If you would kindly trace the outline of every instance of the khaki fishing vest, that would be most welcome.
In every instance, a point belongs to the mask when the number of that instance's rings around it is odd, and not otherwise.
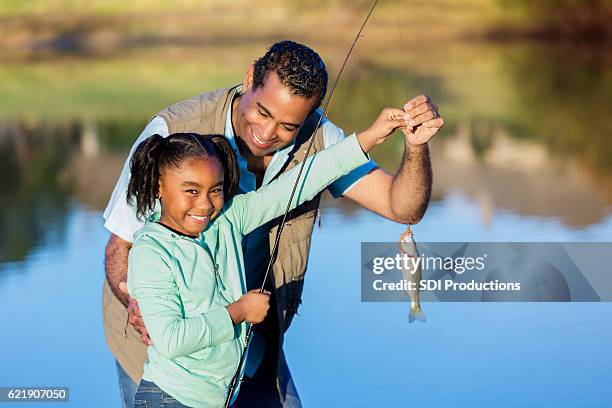
[[[288,328],[300,304],[311,241],[311,237],[320,200],[320,194],[312,200],[303,204],[291,211],[282,233],[276,258],[273,265],[273,275],[279,326],[279,362],[284,357],[282,352],[283,334]],[[238,86],[201,94],[173,105],[156,114],[167,122],[169,134],[184,132],[193,132],[201,134],[224,134],[227,113],[230,108]],[[146,347],[139,341],[137,333],[129,326],[127,340],[123,334],[126,317],[126,309],[115,297],[105,282],[103,306],[109,310],[104,312],[105,326],[109,347],[122,366],[136,382],[142,375],[142,368],[146,359]],[[316,111],[308,117],[300,129],[292,150],[287,161],[276,177],[300,163],[307,157],[306,152],[308,143],[320,117],[320,113]],[[320,127],[314,136],[314,143],[308,156],[324,149],[323,131]],[[269,241],[270,252],[273,247],[281,217],[270,222]],[[279,378],[279,391],[284,390],[286,386],[284,378]],[[112,331],[107,326],[111,324],[116,327]]]

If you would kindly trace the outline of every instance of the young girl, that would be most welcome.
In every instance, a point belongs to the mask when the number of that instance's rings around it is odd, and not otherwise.
[[[241,242],[243,236],[284,212],[297,176],[299,165],[257,191],[235,196],[239,175],[234,155],[229,143],[222,135],[173,134],[166,138],[156,135],[144,141],[137,147],[131,162],[131,177],[128,189],[128,201],[135,204],[140,218],[153,212],[159,198],[162,212],[153,214],[143,228],[134,235],[134,243],[129,255],[128,289],[131,296],[137,300],[153,344],[148,349],[148,359],[136,397],[135,406],[158,407],[165,406],[220,407],[224,403],[230,383],[237,369],[245,339],[247,322],[257,323],[262,321],[268,309],[268,295],[252,291],[247,293]],[[352,136],[309,158],[293,207],[313,198],[329,184],[367,161],[366,152],[386,138],[379,139],[364,132]]]

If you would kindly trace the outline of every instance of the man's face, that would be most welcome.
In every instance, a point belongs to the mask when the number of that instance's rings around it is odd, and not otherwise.
[[[276,74],[272,73],[268,75],[263,85],[254,90],[252,86],[252,69],[249,70],[243,86],[244,93],[239,99],[234,116],[233,124],[238,137],[243,141],[254,156],[264,156],[271,155],[277,150],[291,144],[297,135],[299,128],[312,110],[316,107],[317,98],[313,97],[309,99],[299,96],[292,95],[289,89],[282,84]]]

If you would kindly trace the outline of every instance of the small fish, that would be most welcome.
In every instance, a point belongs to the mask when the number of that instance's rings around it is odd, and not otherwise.
[[[403,268],[402,273],[403,277],[406,281],[411,282],[414,289],[406,290],[411,301],[411,309],[409,313],[409,322],[411,323],[417,320],[425,323],[425,316],[421,308],[420,301],[420,291],[419,287],[422,276],[422,270],[420,260],[416,265],[416,271],[412,262],[408,263],[407,268]],[[413,238],[413,234],[409,224],[406,231],[402,234],[398,243],[400,252],[407,255],[412,258],[419,259],[419,253],[415,242]]]

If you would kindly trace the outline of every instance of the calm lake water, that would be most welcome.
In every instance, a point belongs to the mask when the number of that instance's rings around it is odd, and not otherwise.
[[[103,250],[109,236],[100,217],[130,147],[149,117],[165,105],[200,92],[239,82],[244,68],[261,50],[239,50],[235,53],[207,50],[194,54],[191,66],[166,61],[147,65],[159,57],[148,54],[136,60],[111,59],[0,63],[3,96],[0,108],[0,171],[3,175],[0,193],[0,318],[3,323],[0,386],[69,386],[71,407],[120,406],[113,359],[105,345],[101,319],[101,288],[104,277]],[[438,102],[448,124],[431,145],[434,171],[434,196],[425,219],[414,230],[417,241],[612,241],[612,73],[608,51],[532,45],[459,45],[442,49],[411,50],[423,56],[420,62],[394,57],[385,49],[357,54],[336,94],[330,117],[348,132],[366,127],[384,105],[400,105],[405,98],[427,91]],[[425,303],[426,324],[408,324],[406,303],[360,303],[360,242],[396,240],[405,228],[340,200],[325,200],[321,228],[315,231],[303,304],[286,338],[286,353],[303,400],[307,407],[468,406],[599,407],[612,405],[611,305],[607,303]],[[400,137],[378,149],[373,156],[385,168],[395,172],[401,153]]]

